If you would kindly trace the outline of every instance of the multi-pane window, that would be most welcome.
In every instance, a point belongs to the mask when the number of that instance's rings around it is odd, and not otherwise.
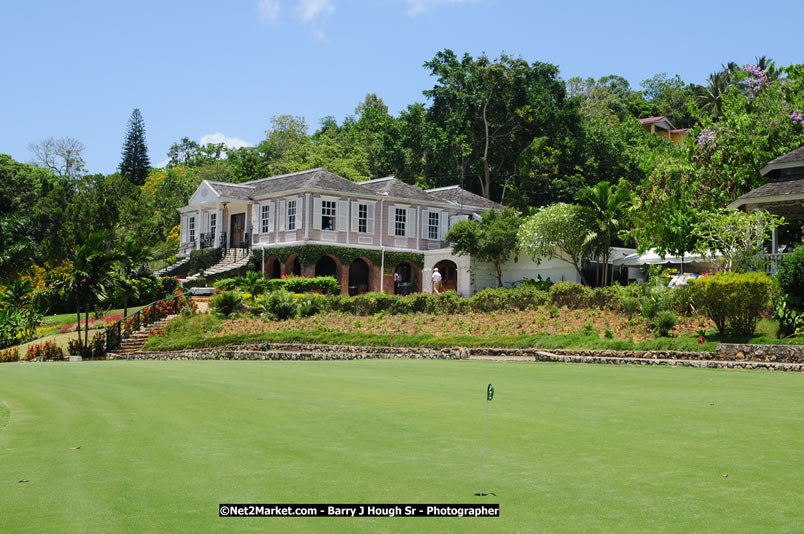
[[[335,230],[336,205],[337,205],[335,201],[322,200],[321,207],[321,228],[324,230]]]
[[[428,239],[433,240],[438,240],[439,238],[440,223],[439,212],[429,212],[428,221]]]
[[[288,200],[287,203],[287,230],[292,231],[296,229],[297,204],[296,200]]]
[[[358,204],[358,233],[367,233],[368,211],[368,205],[364,204]]]
[[[395,208],[395,218],[394,235],[398,237],[406,237],[407,208]]]
[[[194,243],[195,239],[195,217],[189,217],[188,222],[188,227],[189,241]]]
[[[261,208],[261,233],[266,233],[270,232],[269,222],[270,212],[270,205],[262,205]]]
[[[214,236],[216,231],[217,215],[216,213],[210,213],[209,216],[209,233],[213,235]]]

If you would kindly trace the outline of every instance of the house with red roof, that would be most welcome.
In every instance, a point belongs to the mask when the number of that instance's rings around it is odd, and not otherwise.
[[[643,129],[647,132],[661,136],[668,139],[675,144],[681,144],[688,134],[688,128],[676,129],[665,115],[664,116],[650,117],[639,119]]]

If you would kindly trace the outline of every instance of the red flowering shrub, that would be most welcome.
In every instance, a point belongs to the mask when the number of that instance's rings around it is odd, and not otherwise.
[[[2,351],[0,351],[0,362],[13,362],[19,360],[19,351],[18,347],[12,347]]]
[[[63,352],[62,348],[56,345],[54,341],[49,341],[42,343],[29,345],[25,359],[30,360],[36,358],[48,360],[57,359],[63,359]]]

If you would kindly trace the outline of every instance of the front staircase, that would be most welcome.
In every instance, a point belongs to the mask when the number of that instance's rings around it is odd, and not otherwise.
[[[219,262],[204,271],[204,277],[209,276],[245,267],[248,263],[250,259],[251,253],[251,249],[235,248],[229,248]],[[187,281],[192,281],[200,277],[202,273],[195,273],[186,278]]]
[[[171,320],[178,315],[169,315],[136,331],[132,332],[130,336],[122,341],[119,347],[111,352],[122,355],[140,352],[147,341],[151,332],[163,328]]]

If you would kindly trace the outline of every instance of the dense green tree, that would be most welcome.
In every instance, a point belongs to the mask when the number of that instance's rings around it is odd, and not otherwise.
[[[30,221],[18,214],[11,214],[7,215],[0,215],[0,284],[16,277],[20,271],[31,265],[35,257],[36,246],[33,238],[25,232]]]
[[[128,122],[127,130],[122,152],[121,162],[119,168],[120,174],[136,185],[143,185],[150,169],[150,161],[147,148],[145,136],[145,128],[143,119],[139,109],[135,108]]]
[[[426,166],[426,175],[442,177],[443,185],[459,183],[487,198],[500,199],[507,188],[517,186],[519,182],[519,155],[534,139],[543,136],[553,140],[567,135],[578,123],[577,103],[566,100],[564,83],[560,80],[557,66],[538,62],[529,65],[525,60],[502,54],[498,60],[491,60],[485,54],[473,59],[468,53],[459,59],[452,50],[444,50],[424,65],[437,79],[436,85],[423,93],[432,101],[427,117],[433,126],[430,139],[432,147]],[[565,156],[561,163],[573,159]]]
[[[490,210],[483,214],[480,221],[470,220],[459,222],[452,226],[445,238],[449,242],[454,243],[453,252],[458,255],[471,255],[475,260],[491,263],[494,267],[498,283],[498,287],[502,287],[502,266],[512,255],[516,256],[518,249],[518,232],[521,220],[517,212],[509,208],[500,211]]]

